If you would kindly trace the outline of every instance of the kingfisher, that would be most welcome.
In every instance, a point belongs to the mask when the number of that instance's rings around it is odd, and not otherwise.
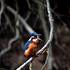
[[[24,55],[26,59],[27,57],[27,59],[31,57],[32,56],[34,56],[37,51],[38,48],[40,44],[41,40],[41,39],[38,37],[42,34],[32,33],[32,35],[25,45],[24,50]]]

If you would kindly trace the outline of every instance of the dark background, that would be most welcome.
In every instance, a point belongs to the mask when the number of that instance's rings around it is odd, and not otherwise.
[[[50,2],[51,8],[55,11],[53,12],[52,12],[54,20],[54,36],[52,42],[53,60],[54,58],[53,63],[53,70],[55,69],[56,70],[70,70],[70,49],[69,51],[70,47],[70,4],[69,0],[50,0]],[[27,21],[30,26],[37,32],[42,34],[42,39],[44,40],[42,25],[41,27],[40,23],[41,23],[40,19],[38,20],[37,21],[35,25],[34,23],[36,20],[38,12],[37,10],[38,10],[37,4],[33,1],[35,0],[29,0],[29,2],[31,6],[32,9],[30,9],[28,5],[26,0],[4,0],[4,2],[5,4],[10,6],[14,9],[17,10],[20,15],[24,18],[26,18],[28,12],[29,12],[30,10],[31,14],[28,20]],[[4,13],[6,13],[10,19],[12,25],[15,32],[15,19],[15,18],[12,13],[10,13],[5,7],[4,11],[5,12],[1,15],[1,23],[2,23],[0,27],[0,51],[7,47],[9,40],[14,37],[15,33],[14,31],[14,34],[11,30],[9,26],[8,25],[5,29],[6,24],[5,26],[6,19],[4,15],[5,15]],[[20,60],[22,60],[22,63],[20,64],[17,62],[19,61],[15,59],[19,59],[17,58],[22,55],[24,54],[19,51],[21,50],[18,46],[18,52],[14,48],[1,57],[0,58],[0,67],[5,68],[5,70],[7,69],[8,70],[14,70],[12,69],[16,70],[14,69],[17,68],[17,67],[23,63],[23,59]],[[44,63],[45,59],[45,55],[47,54],[45,54],[41,56],[35,60],[34,65],[36,66],[36,65],[35,61],[36,63],[38,60],[39,65],[38,63],[39,66],[38,67],[40,67],[40,65]],[[48,23],[48,19],[46,18],[49,18],[45,16],[46,14],[46,12],[44,16],[45,18]],[[49,23],[45,25],[48,26],[48,32],[49,30]],[[25,31],[24,27],[23,26],[23,31]],[[43,57],[42,60],[39,58]],[[17,4],[18,10],[16,7]],[[18,53],[19,55],[17,55],[15,54]],[[19,54],[21,53],[22,54],[21,55]],[[15,65],[13,64],[16,63]],[[37,69],[33,69],[36,70],[37,70]],[[23,55],[22,57],[23,58]],[[39,70],[40,68],[38,69]]]

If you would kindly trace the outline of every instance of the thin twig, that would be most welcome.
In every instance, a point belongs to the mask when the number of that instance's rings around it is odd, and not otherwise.
[[[31,4],[30,6],[29,0],[26,0],[28,5],[29,9],[31,9]]]
[[[25,19],[25,21],[27,21],[31,14],[31,12],[29,11]]]
[[[50,3],[49,3],[49,0],[46,0],[46,3],[47,3],[48,18],[49,17],[49,21],[51,24],[53,24],[53,17],[52,17],[51,8],[50,8]],[[49,48],[48,47],[49,51],[48,52],[49,52],[49,56],[48,56],[50,59],[48,60],[48,70],[52,70],[52,47],[50,45]],[[50,44],[51,45],[51,44]]]
[[[47,66],[48,70],[52,70],[52,60],[53,62],[52,53],[52,48],[51,43],[48,49],[48,60],[45,64],[45,67],[47,64],[48,68]]]
[[[26,61],[26,62],[16,69],[17,70],[21,70],[22,68],[33,60],[33,57],[31,57],[31,58]]]
[[[17,34],[15,37],[10,40],[8,44],[8,48],[6,48],[0,52],[0,56],[2,56],[3,55],[11,49],[11,46],[12,42],[16,40],[17,38]]]
[[[30,62],[29,69],[30,70],[32,70],[32,62]]]
[[[4,0],[0,0],[1,5],[0,14],[0,16],[3,12],[4,8]]]
[[[3,12],[4,8],[4,0],[0,0],[1,5],[0,14],[0,26],[1,24],[1,16]]]
[[[48,59],[49,57],[47,54],[45,62],[41,69],[42,70],[44,70],[47,64],[48,64]],[[46,51],[47,53],[48,54],[48,51]]]
[[[8,16],[5,14],[6,19],[7,23],[5,24],[9,25],[9,26],[11,29],[14,34],[14,29],[12,25],[11,26],[11,22]]]

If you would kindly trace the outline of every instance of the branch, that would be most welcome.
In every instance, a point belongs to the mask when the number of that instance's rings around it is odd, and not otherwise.
[[[1,16],[3,12],[4,8],[4,1],[2,0],[0,0],[1,5],[0,14],[0,26],[1,24]]]
[[[31,12],[29,11],[25,19],[25,21],[27,21],[31,14]]]
[[[49,55],[46,56],[46,58],[45,62],[41,69],[42,70],[44,70],[48,62],[49,56]],[[46,52],[48,55],[48,51],[46,51]]]
[[[8,44],[8,48],[6,48],[0,52],[0,56],[2,56],[3,55],[11,49],[11,46],[12,42],[16,40],[17,38],[17,34],[15,37],[10,40]]]
[[[33,60],[33,57],[31,57],[31,58],[26,61],[26,62],[16,69],[17,70],[21,70],[22,68]]]
[[[3,12],[4,8],[4,1],[2,0],[0,0],[1,6],[0,13],[0,17]]]
[[[7,14],[5,14],[6,22],[7,20],[6,24],[9,25],[9,26],[11,29],[14,34],[14,29],[12,25],[11,24],[10,18],[9,18]]]

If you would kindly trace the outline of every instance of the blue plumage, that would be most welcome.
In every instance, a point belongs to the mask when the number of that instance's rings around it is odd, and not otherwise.
[[[37,36],[42,34],[37,34],[35,31],[34,33],[30,33],[30,37],[31,36],[29,40],[27,42],[26,41],[24,46],[23,49],[23,53],[27,48],[28,50],[29,45],[32,41],[32,38]]]
[[[30,43],[31,43],[31,39],[30,41],[27,41],[24,46],[23,48],[23,52],[24,51],[28,48]]]

